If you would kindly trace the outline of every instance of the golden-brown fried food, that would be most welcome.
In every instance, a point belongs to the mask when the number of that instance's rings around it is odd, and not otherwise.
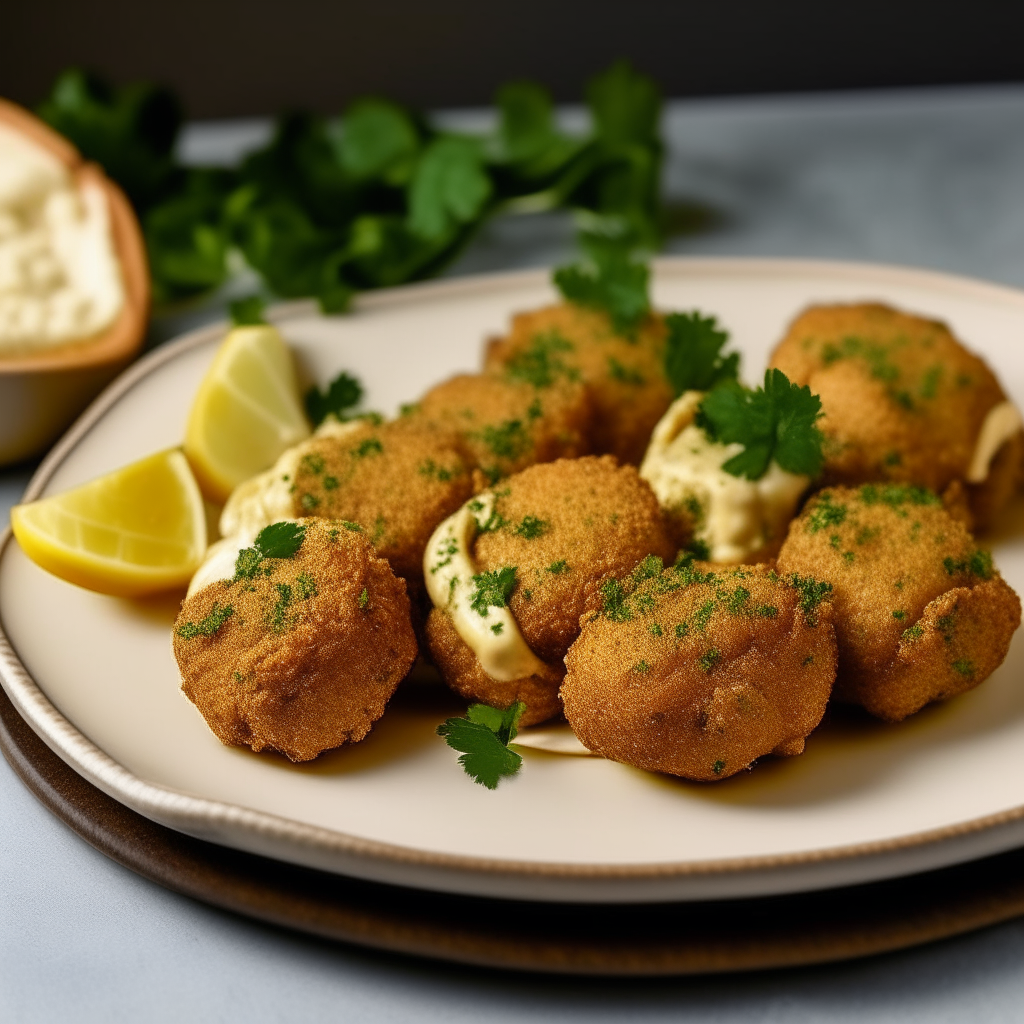
[[[387,559],[396,573],[410,582],[416,591],[421,587],[423,551],[436,525],[465,501],[472,492],[471,472],[452,436],[411,418],[378,425],[365,421],[345,435],[314,437],[304,443],[291,480],[291,516],[321,516],[347,520],[360,525],[379,555]]]
[[[897,722],[932,701],[949,698],[977,686],[1002,662],[1021,617],[1020,601],[961,523],[947,513],[934,493],[909,485],[881,484],[823,490],[812,497],[792,525],[778,559],[779,573],[810,574],[831,583],[840,666],[834,695],[838,701],[858,704],[879,718]]]
[[[562,660],[579,631],[580,616],[601,606],[601,585],[627,573],[648,554],[671,560],[676,549],[652,491],[631,466],[620,467],[612,456],[560,461],[531,467],[470,502],[461,516],[475,515],[468,537],[442,525],[429,545],[425,565],[428,588],[436,606],[428,618],[427,635],[432,657],[450,685],[461,694],[499,707],[518,699],[528,705],[524,725],[546,719],[559,711],[557,689],[564,671]],[[523,661],[534,669],[525,675],[486,672],[487,654],[470,646],[488,643],[487,624],[499,627],[494,643],[508,643],[514,630],[527,647]],[[481,626],[479,640],[471,628]],[[498,610],[509,622],[498,621]]]
[[[653,428],[675,397],[664,371],[666,332],[663,317],[651,314],[630,339],[615,333],[606,314],[567,302],[514,316],[508,336],[490,341],[486,355],[487,370],[514,379],[534,382],[565,379],[585,382],[594,406],[591,450],[598,454],[609,453],[629,464],[639,465]]]
[[[591,406],[588,393],[581,383],[567,379],[553,380],[543,387],[497,375],[465,374],[453,377],[429,390],[417,404],[409,420],[428,423],[454,436],[467,462],[482,471],[491,483],[533,465],[563,457],[572,458],[589,453]]]
[[[837,653],[826,587],[809,578],[786,581],[765,566],[711,570],[708,565],[683,563],[638,583],[606,587],[604,609],[588,621],[566,657],[567,672],[560,690],[566,717],[582,744],[605,757],[641,768],[706,781],[727,778],[766,754],[794,755],[803,752],[805,737],[821,722],[835,676]]]
[[[279,751],[294,761],[310,760],[325,750],[364,738],[414,661],[417,650],[405,586],[363,536],[337,521],[308,519],[299,524],[300,547],[291,557],[263,558],[255,547],[241,554],[235,579],[209,584],[184,601],[174,629],[174,651],[182,676],[182,688],[223,743]]]
[[[984,360],[966,350],[944,323],[906,314],[884,305],[874,303],[811,307],[795,319],[769,362],[821,397],[824,415],[819,424],[826,438],[823,483],[853,485],[879,480],[914,483],[941,493],[955,481],[964,481],[977,523],[986,525],[1012,492],[1024,448],[1019,416]]]

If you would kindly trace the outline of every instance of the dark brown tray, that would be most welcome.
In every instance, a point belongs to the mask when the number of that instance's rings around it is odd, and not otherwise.
[[[54,813],[94,847],[131,870],[174,891],[253,918],[335,940],[397,952],[482,966],[580,974],[623,975],[695,974],[823,963],[895,950],[967,932],[1024,914],[1024,850],[910,878],[817,893],[713,903],[593,906],[514,902],[445,895],[364,882],[282,863],[197,840],[149,821],[96,789],[61,761],[33,732],[0,689],[0,749],[29,789]]]

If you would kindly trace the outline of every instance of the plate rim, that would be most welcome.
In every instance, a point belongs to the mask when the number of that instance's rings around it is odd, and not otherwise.
[[[71,768],[113,798],[146,817],[196,837],[243,849],[230,839],[237,828],[255,837],[260,850],[277,859],[383,881],[398,879],[413,887],[496,894],[486,880],[511,882],[510,894],[535,893],[537,898],[560,900],[556,884],[583,882],[571,895],[597,903],[638,899],[635,887],[616,888],[612,884],[736,878],[761,872],[776,876],[775,885],[757,885],[756,893],[807,891],[843,883],[826,870],[827,879],[800,883],[792,871],[874,861],[876,870],[858,871],[859,880],[897,876],[1003,851],[1024,842],[1024,804],[949,825],[886,839],[785,853],[732,858],[646,863],[568,863],[491,858],[439,852],[370,839],[143,781],[108,755],[59,712],[23,665],[4,627],[0,607],[0,683],[28,726]],[[668,256],[651,261],[655,274],[710,273],[806,274],[812,276],[875,275],[887,282],[976,293],[978,298],[1024,307],[1024,289],[922,268],[864,262],[773,258]],[[89,430],[135,385],[181,355],[224,335],[226,320],[198,327],[152,350],[124,371],[93,401],[39,465],[21,500],[34,500]],[[549,269],[533,269],[462,277],[384,289],[356,298],[355,313],[412,304],[431,298],[446,299],[549,283]],[[319,312],[313,300],[274,304],[267,312],[268,321],[280,324]],[[884,867],[882,857],[923,852],[924,856],[904,857],[905,865]],[[926,853],[951,843],[955,851],[937,861]],[[13,538],[9,525],[0,537],[0,560]],[[687,894],[686,899],[721,898],[718,890]],[[407,868],[426,869],[410,882]],[[976,842],[984,834],[995,841]],[[467,887],[466,878],[480,881]]]

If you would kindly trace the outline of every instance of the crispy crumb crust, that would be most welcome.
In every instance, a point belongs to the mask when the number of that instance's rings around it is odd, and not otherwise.
[[[606,314],[568,303],[563,303],[515,315],[508,335],[490,340],[484,357],[487,371],[507,374],[530,352],[538,338],[560,337],[572,347],[556,353],[564,371],[585,384],[593,402],[592,452],[613,454],[622,462],[640,465],[652,431],[675,397],[664,372],[666,330],[663,317],[652,313],[640,327],[632,340],[615,334]]]
[[[908,314],[878,303],[810,307],[796,318],[772,354],[770,364],[821,397],[824,414],[820,424],[826,439],[823,483],[852,485],[879,480],[916,483],[941,493],[955,480],[964,480],[982,424],[988,412],[1007,397],[986,362],[963,347],[944,323]],[[1021,437],[1003,445],[1014,450],[994,459],[986,482],[968,488],[977,524],[987,525],[1011,492],[1021,459]]]
[[[519,724],[524,727],[542,722],[559,714],[561,710],[558,691],[565,670],[561,663],[545,664],[545,672],[509,681],[498,680],[486,673],[472,650],[458,634],[448,614],[435,607],[427,618],[425,633],[432,660],[450,687],[464,698],[505,709],[518,699],[527,706]]]
[[[432,387],[420,400],[410,418],[434,424],[437,429],[453,434],[466,463],[481,470],[491,483],[533,465],[564,457],[571,458],[589,453],[592,409],[588,392],[580,382],[561,378],[541,388],[489,374],[461,374]]]
[[[931,493],[897,485],[870,485],[858,489],[829,488],[813,496],[793,524],[778,559],[779,573],[808,573],[833,584],[834,619],[841,660],[834,696],[839,701],[861,705],[874,716],[898,722],[930,702],[949,698],[977,686],[1003,661],[1021,616],[1020,600],[992,566],[962,522],[950,515]]]
[[[389,561],[395,572],[407,580],[415,593],[422,589],[422,561],[427,542],[436,526],[465,502],[472,493],[472,474],[452,435],[411,417],[377,425],[368,422],[341,438],[324,435],[306,443],[308,450],[294,475],[293,516],[300,517],[313,515],[348,520],[361,526],[378,554]]]
[[[803,751],[805,739],[823,717],[836,671],[836,646],[828,602],[819,603],[808,615],[800,608],[801,592],[763,566],[725,569],[706,576],[709,566],[702,565],[695,582],[684,583],[673,569],[641,585],[618,614],[592,616],[566,657],[567,673],[560,690],[566,717],[584,746],[611,759],[645,769],[706,781],[727,778],[766,754],[794,755]]]
[[[500,526],[477,537],[473,554],[479,572],[490,572],[514,564],[517,582],[508,604],[529,647],[548,667],[546,674],[503,683],[485,674],[475,655],[457,633],[447,613],[435,608],[428,620],[426,634],[432,658],[451,687],[463,696],[504,708],[516,698],[527,704],[526,725],[541,721],[560,712],[557,689],[565,670],[561,661],[580,631],[580,616],[601,606],[600,588],[607,579],[626,574],[649,553],[670,562],[676,551],[652,491],[632,466],[620,466],[612,456],[562,460],[532,467],[495,487],[495,508]]]
[[[214,733],[226,744],[278,751],[294,761],[308,761],[325,750],[365,738],[417,654],[405,585],[363,537],[330,520],[307,519],[305,539],[294,558],[265,560],[262,567],[270,572],[252,580],[224,581],[208,585],[183,603],[174,631],[173,646],[186,696],[195,704]],[[181,636],[185,623],[201,623],[216,607],[233,609],[213,635]],[[281,587],[289,588],[289,601],[283,601]]]

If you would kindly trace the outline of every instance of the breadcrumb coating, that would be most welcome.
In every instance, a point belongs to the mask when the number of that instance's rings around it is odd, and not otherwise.
[[[718,568],[706,563],[684,563],[662,572],[656,565],[606,590],[603,612],[592,615],[566,657],[567,672],[560,691],[567,720],[582,743],[597,754],[637,767],[703,781],[719,780],[739,772],[767,753],[791,756],[803,752],[804,741],[823,716],[836,672],[837,652],[827,588],[810,579],[786,580],[766,566]]]
[[[980,549],[963,524],[948,513],[933,492],[909,485],[873,484],[856,488],[828,488],[813,496],[793,524],[777,560],[779,573],[809,573],[832,584],[835,625],[840,657],[835,696],[839,701],[861,705],[872,714],[888,721],[899,721],[933,701],[947,699],[979,685],[1002,663],[1021,617],[1020,599],[998,574],[987,551]]]
[[[361,534],[330,520],[306,519],[302,546],[292,558],[264,559],[249,577],[210,584],[183,602],[174,630],[173,647],[182,677],[182,689],[224,744],[250,747],[253,751],[276,750],[296,762],[310,760],[323,751],[365,738],[418,653],[405,586]]]
[[[667,331],[662,316],[651,314],[631,339],[615,333],[606,314],[569,303],[564,303],[515,315],[508,336],[490,341],[485,358],[487,371],[518,379],[562,379],[583,381],[591,397],[595,414],[591,432],[592,452],[613,454],[624,463],[639,465],[654,427],[675,397],[665,374],[664,361]]]
[[[548,462],[561,457],[576,457],[588,453],[592,410],[588,393],[580,382],[561,378],[541,386],[495,375],[462,374],[436,385],[421,398],[410,418],[425,421],[453,435],[467,463],[480,470],[491,483],[537,463]]]
[[[305,443],[306,453],[299,462],[293,483],[293,516],[322,516],[357,523],[378,554],[388,560],[396,573],[406,579],[417,594],[422,588],[422,556],[434,528],[472,494],[471,470],[452,435],[411,417],[381,424],[368,422],[342,437],[318,436]]]
[[[819,424],[826,438],[823,483],[855,485],[879,480],[917,484],[941,493],[955,481],[965,481],[980,431],[988,413],[1007,398],[996,377],[983,360],[967,350],[944,323],[905,313],[879,303],[811,307],[797,317],[771,356],[769,365],[779,368],[795,383],[806,385],[821,398],[824,414]],[[966,485],[970,503],[979,524],[987,524],[1013,491],[1024,451],[1024,437],[1018,432],[995,458],[984,483]]]
[[[612,456],[588,457],[533,466],[497,486],[491,527],[477,537],[472,554],[479,573],[491,573],[513,566],[516,580],[508,604],[528,646],[550,669],[550,673],[509,684],[484,674],[475,655],[452,627],[446,613],[435,608],[428,621],[427,635],[432,657],[453,689],[465,696],[497,706],[506,706],[515,698],[527,703],[527,724],[549,718],[560,710],[556,692],[564,671],[562,660],[580,630],[581,616],[602,606],[601,586],[610,579],[627,573],[648,554],[670,561],[677,551],[652,491],[633,466],[620,466]]]

